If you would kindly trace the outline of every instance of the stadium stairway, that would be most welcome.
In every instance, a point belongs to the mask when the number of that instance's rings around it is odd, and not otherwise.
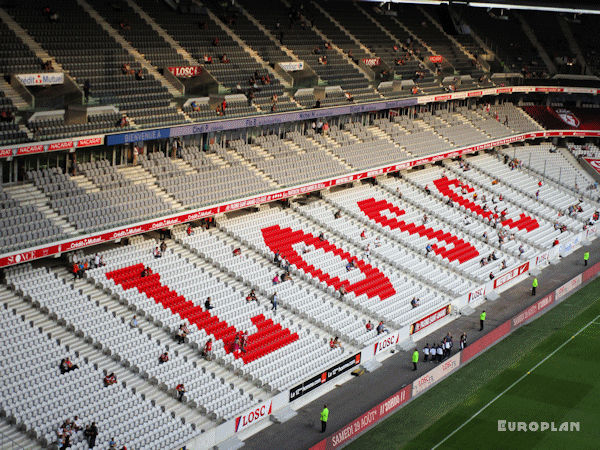
[[[459,42],[452,36],[445,32],[445,31],[441,25],[426,9],[419,7],[420,10],[423,14],[439,31],[443,35],[468,57],[472,60],[476,60],[473,54],[472,54]]]
[[[68,346],[70,352],[75,353],[108,373],[114,372],[119,382],[134,390],[138,393],[143,394],[146,400],[153,401],[170,412],[173,417],[179,417],[187,423],[195,424],[198,429],[205,430],[213,427],[214,423],[196,409],[187,406],[178,401],[171,395],[158,389],[148,382],[144,380],[137,374],[121,365],[113,359],[81,338],[56,320],[56,316],[46,314],[3,284],[0,288],[0,302],[10,309],[14,310],[26,320],[32,322],[44,332],[62,345]]]
[[[313,143],[319,148],[326,152],[331,158],[337,161],[345,167],[349,171],[356,170],[342,158],[332,151],[330,147],[339,147],[340,145],[330,138],[325,134],[322,135],[324,141],[329,143],[328,147],[323,145],[312,136],[307,136],[307,139]]]
[[[4,9],[0,8],[0,18],[29,48],[41,61],[51,61],[55,71],[61,72],[65,72],[61,65],[51,56],[29,35],[27,31],[12,18]]]
[[[22,205],[32,204],[38,210],[47,218],[63,230],[66,234],[71,236],[75,234],[76,232],[75,228],[48,206],[48,198],[36,187],[30,183],[20,185],[4,187],[4,191],[10,196]]]
[[[39,447],[39,443],[32,440],[21,431],[17,429],[16,425],[8,423],[3,417],[0,421],[0,443],[3,449],[31,449]]]
[[[522,15],[515,11],[514,14],[518,19],[525,34],[529,39],[532,45],[535,47],[547,68],[549,72],[553,74],[557,72],[556,66],[548,54],[548,53],[537,38],[533,30]],[[554,32],[558,32],[558,30],[554,30]]]
[[[93,9],[91,5],[84,0],[77,0],[77,2],[94,20],[102,28],[124,49],[150,74],[164,86],[168,89],[169,94],[173,97],[178,97],[181,95],[179,91],[144,58],[142,54],[127,41],[114,29],[110,25],[100,14]]]
[[[347,35],[364,53],[370,57],[375,57],[377,56],[373,53],[358,39],[346,28],[338,21],[317,2],[315,1],[311,1],[311,4],[324,16]]]
[[[582,68],[586,68],[586,74],[590,75],[592,74],[587,65],[581,48],[577,42],[568,23],[561,15],[557,15],[556,18],[562,31],[568,45],[570,49],[576,57],[577,61]]]
[[[230,152],[230,155],[235,159],[243,163],[245,166],[259,177],[276,189],[280,187],[276,181],[272,178],[265,172],[254,164],[246,159],[240,154],[237,152]],[[212,159],[215,160],[219,158],[218,155],[210,155],[211,154],[207,155],[209,158],[212,156]],[[255,146],[252,148],[257,148],[260,152],[264,152],[259,146]]]
[[[266,70],[269,72],[272,77],[279,79],[282,85],[286,87],[291,87],[287,81],[282,77],[278,77],[273,68],[253,49],[249,46],[230,28],[221,21],[210,9],[206,8],[205,10],[213,21],[227,34],[257,62]],[[252,104],[260,111],[260,107],[255,103]],[[200,5],[200,3],[196,0],[193,1]]]
[[[120,173],[135,184],[144,184],[149,190],[153,192],[171,206],[173,210],[178,211],[185,209],[181,203],[158,186],[155,182],[155,178],[140,166],[129,166],[119,169],[119,173]]]
[[[182,56],[190,66],[200,66],[199,62],[177,42],[140,7],[132,0],[125,0],[130,7],[159,35],[168,43],[169,43],[176,53]]]
[[[10,84],[5,81],[3,77],[0,80],[0,91],[4,93],[6,97],[10,99],[15,107],[19,110],[26,109],[29,105],[14,89]]]

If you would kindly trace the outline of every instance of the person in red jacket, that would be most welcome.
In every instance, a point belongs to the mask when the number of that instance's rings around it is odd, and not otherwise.
[[[178,400],[183,401],[183,397],[186,391],[183,383],[181,383],[177,385],[175,389],[176,389]]]
[[[205,359],[210,360],[211,360],[213,355],[212,352],[212,347],[213,343],[212,342],[212,338],[210,338],[206,343],[202,352],[202,355]]]
[[[103,381],[105,386],[109,386],[117,383],[117,379],[113,372],[109,374],[110,375],[105,376]]]

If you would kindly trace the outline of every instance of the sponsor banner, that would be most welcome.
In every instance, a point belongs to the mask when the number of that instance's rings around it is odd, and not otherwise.
[[[592,168],[600,174],[600,159],[590,158],[583,158]]]
[[[60,84],[64,83],[64,73],[35,73],[31,74],[19,74],[15,76],[26,86],[39,86]]]
[[[595,277],[600,270],[600,263],[596,263],[596,264],[585,271],[582,276],[583,282],[586,282],[591,279]]]
[[[72,148],[74,144],[73,141],[61,141],[63,142],[58,142],[52,143],[48,145],[48,151],[52,151],[63,150]]]
[[[0,158],[5,158],[13,155],[13,149],[11,148],[6,148],[4,149],[0,149]]]
[[[414,381],[413,384],[412,397],[415,397],[431,387],[436,383],[447,376],[459,367],[461,354],[458,353],[441,363],[421,377]]]
[[[542,311],[554,303],[555,299],[555,294],[554,292],[544,297],[528,308],[524,310],[512,319],[512,329],[516,328],[523,324],[533,317],[537,315]]]
[[[389,350],[395,347],[399,341],[400,333],[401,332],[397,331],[386,335],[386,337],[381,339],[372,346],[373,350],[372,355],[374,356],[384,352],[384,351]]]
[[[429,326],[435,322],[441,319],[450,314],[451,309],[451,305],[448,305],[434,312],[414,323],[412,325],[410,329],[410,335],[414,334]]]
[[[444,59],[442,55],[430,55],[429,58],[430,62],[435,63],[442,63]]]
[[[468,293],[468,303],[475,302],[482,300],[484,298],[487,291],[487,284],[486,284],[479,287]]]
[[[279,63],[280,67],[285,71],[289,72],[300,71],[304,69],[304,62],[302,61],[293,61],[289,62],[283,62]]]
[[[566,283],[555,291],[555,300],[558,302],[565,298],[567,294],[576,289],[583,283],[583,277],[581,273]]]
[[[300,384],[290,389],[289,394],[289,401],[291,402],[295,400],[317,388],[321,385],[329,381],[360,364],[361,360],[361,353],[358,353],[331,367],[325,371],[319,374],[314,376]]]
[[[464,348],[461,352],[461,361],[463,364],[488,347],[492,345],[511,331],[511,320],[508,320],[501,325],[490,332],[486,335]]]
[[[104,136],[90,136],[92,137],[80,138],[77,141],[77,146],[78,148],[82,147],[86,147],[97,146],[102,145],[104,142]]]
[[[248,411],[235,418],[235,425],[234,432],[237,433],[258,422],[270,416],[272,412],[273,406],[273,399],[260,403]]]
[[[535,87],[535,92],[554,93],[556,93],[565,92],[565,88],[559,87]]]
[[[411,392],[412,386],[408,385],[403,388],[376,406],[360,416],[350,423],[327,438],[313,446],[310,450],[329,450],[336,449],[354,439],[407,402],[411,397]]]
[[[188,78],[196,76],[202,73],[203,69],[202,66],[180,66],[176,67],[168,67],[169,72],[170,72],[176,77]]]
[[[529,261],[524,263],[519,266],[512,269],[497,277],[494,281],[494,290],[501,286],[511,281],[519,276],[528,272],[530,263]]]
[[[44,151],[44,145],[38,144],[34,145],[31,145],[19,147],[17,149],[17,155],[25,155],[29,154],[40,153]]]
[[[379,66],[381,63],[381,58],[377,57],[378,58],[363,58],[362,61],[366,66],[371,67]]]

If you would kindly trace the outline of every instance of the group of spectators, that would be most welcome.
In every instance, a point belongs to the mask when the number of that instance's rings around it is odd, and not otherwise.
[[[93,258],[85,259],[86,258],[80,259],[77,254],[73,254],[71,262],[71,270],[75,279],[78,278],[83,278],[85,273],[87,270],[100,267],[105,266],[104,256],[98,253],[96,253]]]
[[[84,437],[87,442],[89,448],[94,448],[97,436],[98,436],[98,428],[95,422],[88,424],[84,429],[78,416],[74,416],[72,420],[68,418],[57,428],[57,444],[60,449],[71,448],[73,438],[77,433],[82,432]],[[116,449],[117,445],[113,437],[110,444],[112,449]],[[127,450],[124,445],[121,450]]]

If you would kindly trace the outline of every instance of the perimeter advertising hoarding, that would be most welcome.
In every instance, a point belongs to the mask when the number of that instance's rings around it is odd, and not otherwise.
[[[314,376],[300,384],[290,389],[289,394],[289,401],[291,402],[310,392],[329,381],[335,378],[345,372],[359,365],[361,361],[361,354],[360,352],[331,367],[319,374]]]

